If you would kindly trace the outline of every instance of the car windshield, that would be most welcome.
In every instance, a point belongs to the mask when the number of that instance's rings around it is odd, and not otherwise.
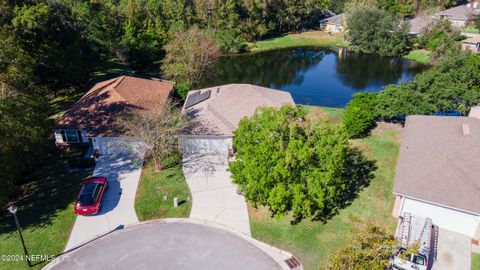
[[[425,265],[426,261],[425,257],[420,255],[414,255],[413,258],[413,263],[414,263],[418,265]]]
[[[93,204],[96,191],[97,191],[100,186],[100,184],[96,183],[89,183],[84,185],[80,194],[78,201],[78,205],[81,206],[88,206]]]

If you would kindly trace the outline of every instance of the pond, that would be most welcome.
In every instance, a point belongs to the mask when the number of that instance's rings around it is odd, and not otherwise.
[[[351,99],[353,94],[360,91],[371,92],[379,92],[385,85],[411,81],[416,74],[426,69],[427,66],[400,58],[381,57],[377,55],[370,55],[353,53],[341,48],[291,48],[252,54],[247,54],[221,57],[215,67],[214,72],[210,78],[202,83],[201,87],[208,87],[231,83],[249,83],[286,91],[290,92],[294,100],[298,104],[334,107],[344,107]]]

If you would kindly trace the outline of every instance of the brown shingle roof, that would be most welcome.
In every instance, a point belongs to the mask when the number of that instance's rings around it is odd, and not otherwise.
[[[229,84],[227,85],[212,87],[189,92],[189,96],[198,91],[203,92],[211,90],[211,98],[189,108],[182,110],[189,115],[192,120],[192,125],[188,132],[192,134],[215,135],[232,135],[234,130],[236,130],[239,122],[243,117],[247,117],[253,115],[256,109],[262,106],[275,107],[279,107],[285,104],[295,104],[290,93],[249,84]]]
[[[92,88],[63,115],[56,123],[61,127],[88,130],[91,136],[97,136],[99,135],[106,136],[118,135],[122,133],[123,129],[120,124],[116,120],[123,115],[133,114],[135,110],[141,110],[152,111],[161,109],[163,104],[167,101],[173,88],[173,84],[169,82],[144,79],[127,76],[123,76],[98,83]]]
[[[480,119],[468,117],[415,116],[409,116],[406,121],[404,133],[404,139],[401,146],[396,172],[396,177],[393,192],[402,195],[469,212],[480,213]]]

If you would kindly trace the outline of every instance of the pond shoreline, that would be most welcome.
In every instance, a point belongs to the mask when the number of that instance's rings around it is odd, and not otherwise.
[[[294,32],[285,34],[281,36],[269,39],[247,43],[247,51],[241,53],[231,54],[223,54],[226,56],[231,56],[248,54],[252,54],[279,49],[310,47],[333,47],[348,48],[349,46],[348,41],[345,40],[343,33],[330,34],[324,31],[314,30],[297,33]],[[422,49],[416,49],[411,51],[406,55],[401,58],[425,64],[431,64],[431,59],[430,52]]]

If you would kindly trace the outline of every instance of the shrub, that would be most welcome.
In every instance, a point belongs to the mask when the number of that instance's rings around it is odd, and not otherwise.
[[[358,138],[367,135],[371,129],[375,127],[375,120],[378,116],[377,110],[378,94],[374,93],[357,93],[349,103],[346,107],[343,122],[348,135],[351,138]]]
[[[377,111],[379,116],[389,119],[393,119],[398,116],[417,114],[428,114],[434,111],[433,105],[429,104],[428,100],[424,94],[415,91],[411,88],[411,84],[402,84],[400,85],[392,85],[386,86],[382,92],[378,95],[377,104]]]
[[[461,40],[461,35],[460,31],[453,28],[451,24],[448,20],[439,20],[431,23],[426,27],[422,30],[422,34],[418,40],[420,45],[429,50],[433,52],[433,57],[438,58],[444,55],[453,51],[458,51],[460,47],[457,41]]]
[[[291,212],[296,220],[303,218],[318,219],[324,220],[328,218],[355,196],[358,191],[372,179],[373,163],[366,161],[360,153],[350,150],[346,132],[340,127],[331,127],[317,123],[312,125],[307,121],[305,110],[300,107],[284,106],[279,109],[271,108],[261,108],[250,118],[244,118],[240,122],[233,141],[234,146],[237,150],[236,159],[229,166],[233,180],[248,201],[258,205],[268,206],[274,216],[281,217]]]

